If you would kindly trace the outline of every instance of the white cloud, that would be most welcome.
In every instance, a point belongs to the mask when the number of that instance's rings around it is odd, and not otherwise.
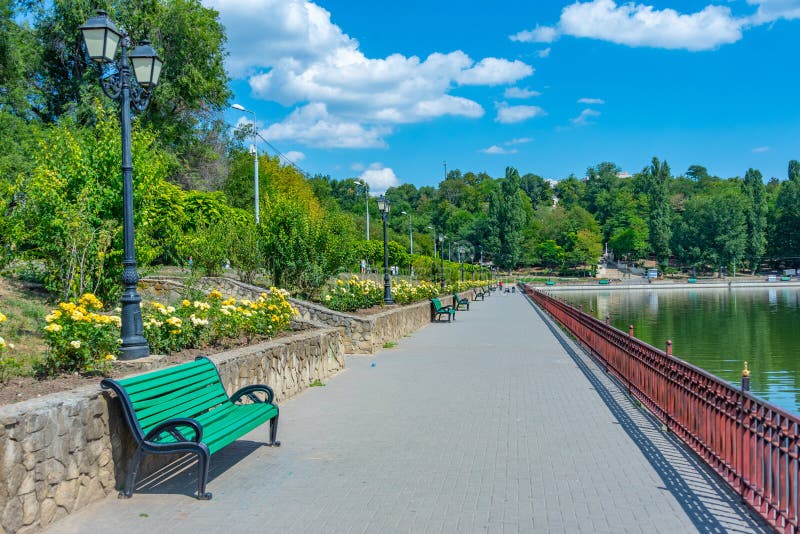
[[[363,171],[366,168],[365,165],[359,162],[357,162],[350,165],[350,169],[357,172]]]
[[[380,126],[365,126],[355,121],[347,121],[330,115],[327,111],[325,104],[313,103],[296,109],[282,122],[271,125],[261,132],[263,136],[271,140],[294,140],[312,146],[332,148],[381,148],[386,146],[383,136],[388,133],[388,129]]]
[[[762,147],[757,147],[752,149],[753,154],[754,153],[765,153],[770,151],[772,147],[766,146],[760,146]]]
[[[613,0],[594,0],[590,2],[570,4],[562,11],[559,27],[563,33],[571,36],[594,38],[635,47],[644,46],[672,49],[685,49],[693,51],[713,49],[721,45],[735,42],[741,39],[741,22],[733,17],[728,7],[711,5],[696,13],[682,14],[672,9],[659,10],[645,4],[626,3],[618,6]]]
[[[634,47],[650,47],[672,49],[684,49],[692,51],[709,50],[741,40],[743,27],[748,19],[735,18],[727,6],[710,5],[695,13],[685,14],[672,9],[657,9],[653,6],[632,2],[618,4],[613,0],[592,0],[587,2],[576,1],[563,9],[558,23],[554,27],[538,26],[533,30],[520,32],[511,36],[512,40],[527,42],[552,42],[561,35],[597,39]],[[765,19],[771,17],[795,18],[800,16],[797,0],[748,0],[751,4],[759,3],[759,11]]]
[[[538,26],[532,30],[526,31],[521,31],[509,37],[512,41],[549,43],[555,41],[559,35],[559,30],[554,27],[542,26]]]
[[[359,43],[331,21],[331,15],[327,10],[307,0],[203,0],[205,4],[218,10],[227,31],[229,56],[225,64],[233,78],[247,80],[255,98],[277,102],[292,110],[283,121],[268,128],[269,133],[313,146],[334,147],[386,146],[385,138],[398,124],[423,122],[446,116],[477,118],[485,114],[483,107],[474,100],[449,94],[456,86],[512,84],[532,74],[535,69],[521,61],[491,57],[474,60],[460,50],[448,53],[433,53],[423,58],[396,53],[382,58],[368,58],[359,48]],[[344,131],[357,136],[352,140],[343,139]],[[312,131],[305,131],[299,126],[312,127]],[[255,13],[269,14],[255,17]]]
[[[517,145],[521,144],[525,144],[533,141],[534,140],[532,138],[524,137],[521,138],[516,138],[508,141],[504,143],[504,145],[509,146]]]
[[[541,58],[545,58],[549,57],[552,48],[548,47],[546,48],[541,50],[537,52],[538,57]]]
[[[289,151],[284,154],[286,158],[294,163],[298,163],[305,159],[306,155],[302,152],[293,150],[294,151]]]
[[[594,105],[601,105],[606,103],[603,99],[595,98],[580,98],[577,102],[581,104]]]
[[[513,87],[508,87],[504,92],[504,98],[509,99],[525,99],[538,96],[542,94],[537,91],[525,88]]]
[[[509,83],[513,83],[534,73],[534,69],[530,66],[519,60],[510,61],[503,59],[489,57],[483,59],[472,67],[463,71],[458,75],[457,80],[461,85],[496,85]]]
[[[540,106],[529,106],[525,105],[515,106],[510,106],[505,103],[498,104],[497,115],[495,122],[506,124],[519,122],[536,117],[546,115],[546,113]]]
[[[364,181],[369,184],[370,195],[382,195],[389,187],[396,187],[400,185],[400,181],[392,169],[388,167],[384,167],[379,163],[372,163],[370,167],[361,174],[360,178]]]
[[[761,24],[771,22],[782,18],[787,20],[800,19],[800,0],[747,0],[747,4],[759,6],[756,12],[750,19],[750,22],[754,24]]]
[[[596,117],[602,114],[601,112],[591,109],[587,108],[582,111],[579,116],[572,119],[571,120],[572,123],[577,126],[583,126],[589,124],[592,117]]]
[[[517,149],[506,149],[500,146],[496,145],[491,146],[480,150],[480,152],[487,154],[493,155],[497,155],[514,154],[518,152]]]

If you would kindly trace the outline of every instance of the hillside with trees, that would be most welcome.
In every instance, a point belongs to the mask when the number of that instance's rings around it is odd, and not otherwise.
[[[253,219],[252,158],[246,143],[251,131],[230,129],[221,115],[232,99],[223,65],[226,37],[217,13],[195,0],[139,3],[111,2],[107,10],[137,39],[148,36],[168,60],[149,109],[134,117],[133,138],[137,262],[145,274],[162,265],[185,266],[190,258],[204,274],[219,274],[227,261],[244,281],[261,277],[301,295],[314,296],[329,278],[341,272],[358,272],[362,258],[377,268],[382,262],[380,215],[373,197],[368,200],[355,177],[308,176],[276,155],[260,155],[261,225]],[[713,272],[733,265],[753,271],[765,263],[793,266],[800,255],[800,162],[790,161],[786,178],[765,181],[757,169],[742,169],[742,177],[717,178],[697,163],[679,175],[656,156],[633,176],[625,176],[613,162],[601,162],[576,175],[549,180],[528,169],[507,168],[503,176],[493,177],[484,172],[453,170],[436,187],[404,184],[385,192],[392,204],[388,228],[390,263],[421,278],[434,279],[440,267],[434,257],[434,237],[442,233],[447,276],[458,277],[459,263],[489,263],[503,270],[533,267],[569,274],[589,273],[605,248],[632,262],[651,258],[666,266]],[[122,250],[121,217],[120,136],[116,105],[100,93],[97,71],[87,65],[78,28],[92,12],[88,4],[69,2],[34,4],[6,0],[0,4],[0,251],[0,268],[41,282],[55,297],[66,299],[90,291],[112,301],[119,293]],[[372,223],[367,241],[365,215],[368,209]]]

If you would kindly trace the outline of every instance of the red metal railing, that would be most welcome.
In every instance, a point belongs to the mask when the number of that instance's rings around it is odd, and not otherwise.
[[[740,494],[745,501],[777,530],[793,534],[798,532],[800,469],[798,458],[800,451],[800,418],[736,388],[716,377],[568,305],[539,290],[525,287],[525,294],[576,337],[606,369],[627,387],[630,392],[674,433],[686,443]]]

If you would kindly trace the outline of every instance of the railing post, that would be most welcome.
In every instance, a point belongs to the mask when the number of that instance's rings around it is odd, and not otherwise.
[[[629,325],[628,335],[631,337],[634,337],[634,325],[630,324],[632,325]]]
[[[667,341],[666,339],[666,355],[671,357],[672,355],[672,341],[668,339]]]
[[[610,325],[610,315],[606,315],[605,322],[606,325]]]
[[[742,391],[746,392],[750,392],[750,372],[748,368],[748,364],[745,360],[744,364],[744,368],[742,372],[741,379],[741,387]]]

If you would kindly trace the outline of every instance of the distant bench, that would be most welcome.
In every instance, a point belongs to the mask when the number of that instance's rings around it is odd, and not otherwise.
[[[101,386],[105,389],[112,389],[120,399],[127,424],[138,446],[131,460],[124,488],[119,494],[119,498],[130,498],[133,492],[137,470],[144,454],[196,453],[198,460],[198,475],[197,498],[203,500],[211,499],[212,494],[205,491],[208,478],[210,455],[264,423],[270,420],[270,440],[268,446],[281,446],[276,440],[279,409],[273,402],[275,393],[268,385],[247,385],[228,398],[216,367],[208,358],[198,357],[195,361],[120,380],[102,379]],[[264,399],[259,398],[256,393],[264,394]],[[239,403],[243,399],[249,400],[247,404]]]
[[[466,306],[466,310],[469,311],[470,303],[467,298],[459,298],[458,294],[454,292],[453,294],[454,302],[454,307],[458,310],[460,310],[462,306]]]
[[[436,296],[430,300],[434,309],[435,318],[438,320],[441,315],[447,315],[448,321],[449,323],[451,319],[455,319],[456,309],[451,305],[443,306],[438,298]]]

